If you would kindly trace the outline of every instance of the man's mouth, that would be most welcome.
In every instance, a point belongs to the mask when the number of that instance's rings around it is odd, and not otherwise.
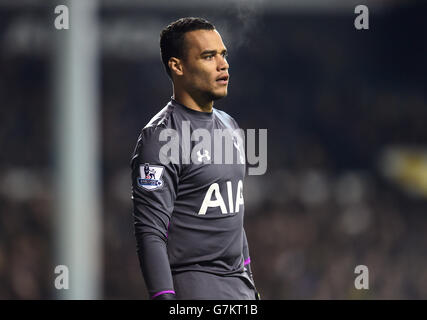
[[[227,84],[229,79],[229,75],[223,75],[219,77],[216,79],[216,83],[217,82],[221,84]]]

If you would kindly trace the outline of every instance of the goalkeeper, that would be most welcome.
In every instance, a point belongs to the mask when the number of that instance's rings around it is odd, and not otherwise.
[[[243,136],[235,120],[226,113],[213,107],[213,102],[227,95],[229,78],[227,52],[220,35],[212,24],[200,18],[183,18],[170,24],[161,32],[160,43],[162,61],[173,84],[173,96],[164,108],[142,129],[131,161],[132,173],[132,196],[134,207],[134,223],[137,251],[143,276],[151,299],[243,299],[252,300],[258,298],[251,270],[248,243],[243,226],[244,209],[243,186],[245,171]],[[195,141],[186,141],[183,132],[193,133],[198,128],[208,133],[212,144],[215,130],[240,132],[232,137],[233,163],[223,164],[224,151],[219,155],[208,148],[198,150],[191,159],[186,158],[185,151],[194,147]],[[164,148],[167,143],[175,143],[180,151],[179,156],[166,163]],[[164,133],[173,131],[178,133],[176,140],[164,141]],[[213,159],[220,156],[220,164]]]

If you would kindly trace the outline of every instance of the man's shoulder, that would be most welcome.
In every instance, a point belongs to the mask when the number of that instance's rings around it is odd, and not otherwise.
[[[215,112],[217,118],[220,118],[223,122],[230,123],[232,127],[237,128],[239,128],[239,126],[237,122],[231,115],[224,111],[216,108],[214,108],[214,112]]]
[[[137,141],[131,160],[131,165],[141,152],[141,148],[144,148],[145,152],[154,154],[158,153],[159,148],[161,148],[160,138],[160,134],[163,129],[170,127],[170,119],[174,110],[174,106],[169,102],[166,106],[161,109],[158,113],[154,115],[148,123],[142,128],[138,137]]]
[[[154,130],[160,127],[161,128],[165,128],[169,125],[171,116],[174,110],[174,105],[169,102],[166,106],[161,109],[158,113],[154,115],[148,123],[144,126],[142,130],[144,131],[149,130]]]
[[[134,154],[135,154],[138,148],[143,144],[147,146],[159,147],[159,137],[162,130],[169,128],[171,124],[170,120],[174,111],[174,106],[169,101],[158,113],[154,115],[148,123],[141,129],[138,137],[137,142],[136,148]]]

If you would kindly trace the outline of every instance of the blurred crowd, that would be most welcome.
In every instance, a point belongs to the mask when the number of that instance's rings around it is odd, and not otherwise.
[[[361,36],[341,15],[266,15],[258,22],[252,35],[246,31],[247,41],[234,51],[230,42],[230,95],[215,106],[231,114],[243,128],[268,128],[268,171],[264,176],[247,176],[245,183],[245,225],[256,284],[263,299],[427,299],[427,200],[409,193],[381,175],[381,151],[391,145],[414,145],[427,148],[427,102],[423,79],[427,65],[425,50],[425,30],[415,28],[422,17],[414,11],[406,11],[398,18],[409,23],[399,29],[394,24],[397,13],[391,12],[378,17],[377,28]],[[50,78],[51,64],[48,56],[4,53],[0,53],[0,250],[0,299],[46,299],[55,297],[54,281],[53,166],[54,159]],[[102,175],[103,299],[143,299],[147,297],[136,254],[133,228],[129,162],[139,131],[169,99],[172,90],[159,58],[128,60],[104,53],[101,62],[102,163],[98,165]],[[369,290],[355,290],[355,267],[364,264],[369,268]],[[227,38],[233,40],[233,30],[228,30]],[[410,32],[416,32],[418,36],[406,37]],[[6,28],[5,22],[0,25],[0,31]]]

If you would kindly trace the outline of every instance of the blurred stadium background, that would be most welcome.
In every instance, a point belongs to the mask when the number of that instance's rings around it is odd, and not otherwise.
[[[80,207],[92,206],[94,214],[89,217],[100,230],[93,229],[83,215],[71,226],[82,232],[77,251],[85,251],[91,257],[78,272],[90,277],[85,280],[93,283],[91,294],[77,293],[71,298],[128,299],[147,298],[137,259],[133,234],[129,160],[140,129],[170,99],[171,86],[160,62],[158,40],[160,30],[170,22],[184,16],[202,16],[215,24],[229,49],[231,83],[228,97],[214,104],[235,117],[243,128],[268,128],[268,170],[266,175],[247,177],[245,185],[245,223],[257,287],[265,299],[427,299],[427,86],[427,7],[425,3],[406,1],[295,1],[287,0],[183,1],[93,1],[96,19],[91,22],[97,30],[92,43],[95,63],[89,85],[91,97],[82,96],[64,101],[60,91],[69,89],[58,85],[59,77],[67,78],[66,72],[87,62],[76,60],[66,68],[69,47],[57,48],[76,25],[71,11],[71,29],[59,31],[54,28],[55,6],[59,4],[75,5],[77,1],[0,0],[0,299],[53,299],[61,296],[54,286],[54,267],[62,262],[59,251],[73,245],[59,236],[68,225],[62,212],[63,200],[57,191],[69,182],[57,167],[61,157],[58,136],[68,131],[63,123],[67,108],[74,108],[72,101],[88,103],[90,109],[76,116],[91,135],[77,141],[76,148],[89,141],[85,148],[97,145],[100,153],[94,152],[92,167],[96,172],[90,177],[80,176],[76,185],[96,187]],[[370,30],[358,31],[354,28],[354,6],[363,3],[370,8]],[[370,273],[370,290],[354,289],[354,267],[362,264],[368,266]],[[86,49],[82,45],[74,57]]]

